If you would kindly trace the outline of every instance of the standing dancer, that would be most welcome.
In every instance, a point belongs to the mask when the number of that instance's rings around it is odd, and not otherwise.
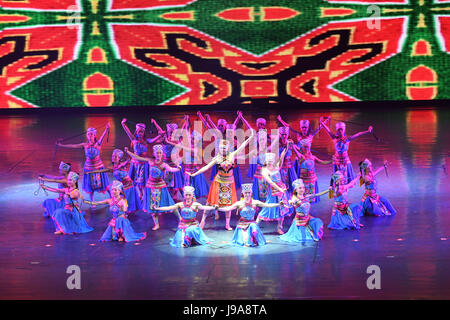
[[[64,207],[56,209],[53,214],[52,217],[56,230],[54,233],[58,235],[63,234],[87,233],[93,230],[87,223],[84,218],[84,212],[81,211],[78,201],[81,197],[81,193],[78,189],[78,183],[79,175],[71,170],[67,177],[67,183],[68,187],[61,189],[53,188],[43,185],[40,186],[46,190],[63,194],[64,200]]]
[[[310,216],[310,209],[311,205],[309,199],[313,197],[318,197],[329,192],[328,190],[315,194],[307,194],[304,183],[303,183],[302,179],[297,179],[293,184],[294,191],[292,199],[288,201],[290,205],[294,207],[296,214],[288,231],[288,232],[279,237],[282,241],[297,243],[311,240],[318,241],[322,239],[323,233],[323,223],[321,219]]]
[[[239,148],[232,152],[230,152],[230,142],[226,140],[221,140],[219,144],[219,154],[214,157],[208,164],[192,174],[188,173],[191,177],[193,177],[204,172],[216,164],[218,167],[218,171],[210,187],[207,202],[210,205],[218,205],[221,207],[229,206],[237,201],[236,189],[233,172],[234,162],[236,155],[244,149],[254,136],[254,131],[252,130],[249,138],[242,143]],[[226,211],[226,224],[225,229],[230,231],[234,230],[230,226],[231,211]],[[200,226],[202,229],[205,224],[207,215],[204,210]]]
[[[122,183],[116,180],[111,184],[112,198],[94,202],[84,200],[85,203],[92,205],[108,204],[110,207],[110,211],[112,214],[112,218],[108,224],[108,226],[101,238],[100,241],[116,241],[123,242],[121,241],[129,242],[142,240],[146,238],[146,232],[140,233],[136,233],[132,227],[130,222],[127,218],[126,213],[128,208]]]
[[[326,165],[332,163],[331,159],[327,161],[322,160],[315,156],[311,152],[311,143],[309,139],[303,139],[299,141],[300,149],[297,145],[293,145],[293,149],[297,156],[299,165],[299,176],[303,183],[307,194],[314,194],[319,192],[317,177],[315,170],[315,162]],[[320,197],[309,197],[309,202],[316,202],[320,201]]]
[[[208,195],[209,187],[203,173],[193,177],[189,175],[199,170],[197,163],[202,163],[202,137],[199,132],[194,130],[190,132],[189,116],[186,115],[182,129],[186,130],[187,136],[183,136],[182,143],[176,144],[170,141],[167,142],[179,148],[184,150],[184,154],[183,173],[184,174],[183,178],[185,186],[193,186],[195,189],[195,196],[197,199]],[[184,142],[188,140],[188,143]]]
[[[266,240],[255,220],[256,209],[257,207],[272,208],[281,206],[284,203],[266,203],[252,199],[252,184],[244,184],[242,187],[243,199],[230,206],[220,208],[217,210],[228,212],[236,209],[241,217],[237,225],[231,241],[234,244],[242,246],[261,246],[266,244]]]
[[[298,177],[295,169],[293,160],[294,156],[292,149],[293,147],[293,141],[289,137],[289,127],[279,127],[278,130],[280,141],[279,155],[282,160],[282,165],[280,168],[280,173],[283,181],[287,187],[290,195],[293,191],[292,182],[299,178]],[[283,158],[281,158],[281,154],[285,154]]]
[[[164,162],[171,166],[179,166],[174,161],[175,156],[177,151],[178,151],[176,147],[174,151],[174,146],[180,142],[180,139],[174,140],[173,133],[178,129],[178,125],[175,123],[166,123],[166,129],[165,133],[162,138],[163,140],[162,144],[163,146]],[[177,193],[181,191],[184,185],[183,172],[181,169],[180,171],[174,172],[166,171],[164,174],[164,179],[172,198],[176,199]],[[152,121],[156,127],[159,133],[163,131],[153,118]],[[175,161],[179,163],[177,159]]]
[[[163,133],[159,132],[157,136],[153,139],[147,138],[145,134],[146,126],[144,123],[137,123],[136,125],[134,134],[133,135],[126,124],[127,119],[123,118],[121,123],[124,130],[129,138],[131,142],[131,147],[134,153],[139,156],[144,157],[148,156],[147,152],[148,152],[149,145],[153,143],[161,137]],[[148,178],[148,163],[146,162],[139,161],[133,158],[128,173],[138,190],[140,199],[143,200],[144,190],[145,184]]]
[[[58,183],[58,189],[68,188],[67,181],[67,177],[71,169],[71,165],[68,163],[64,163],[62,160],[59,166],[60,176],[40,175],[39,179],[44,182],[51,182]],[[46,199],[42,204],[42,206],[45,210],[43,214],[44,217],[51,217],[56,209],[64,207],[63,194],[60,192],[58,198],[54,199]]]
[[[355,176],[353,168],[348,153],[350,142],[354,140],[359,137],[372,132],[374,127],[369,126],[368,130],[357,133],[349,137],[347,137],[345,132],[346,126],[344,122],[338,122],[336,125],[336,134],[333,134],[326,124],[322,121],[321,123],[330,137],[334,143],[335,149],[335,153],[333,156],[333,172],[339,171],[343,174],[346,179],[347,183],[353,180]]]
[[[148,162],[149,168],[149,175],[144,192],[143,210],[146,212],[151,213],[154,223],[153,231],[160,229],[158,215],[160,211],[153,209],[153,207],[170,206],[174,204],[174,201],[170,195],[164,180],[164,171],[178,172],[182,167],[173,168],[163,161],[163,145],[153,145],[153,158],[146,158],[138,156],[130,151],[126,148],[124,149],[127,154],[140,161],[144,161]],[[179,214],[177,211],[177,215],[179,218]]]
[[[275,162],[276,155],[273,153],[267,153],[265,156],[265,166],[262,168],[261,173],[263,177],[267,182],[269,186],[269,191],[266,202],[267,204],[274,203],[280,203],[281,201],[287,205],[288,201],[287,190],[285,185],[282,180],[280,172],[284,156],[288,149],[284,149],[278,162]],[[289,214],[289,208],[282,206],[284,207],[263,208],[259,214],[256,221],[259,225],[260,220],[267,221],[278,221],[277,230],[278,234],[283,234],[283,225],[284,217]]]
[[[317,129],[313,130],[310,125],[310,121],[305,119],[300,120],[299,125],[300,123],[300,131],[293,129],[290,124],[284,121],[279,114],[277,119],[283,126],[288,127],[294,132],[296,133],[297,139],[297,145],[300,149],[301,145],[300,144],[301,140],[309,140],[311,146],[312,145],[313,139],[316,134],[321,130],[322,126],[321,122],[322,120],[322,116],[319,121],[319,125]],[[298,159],[294,163],[294,167],[298,176],[300,176],[300,171]],[[326,118],[325,123],[330,122],[330,118]]]
[[[127,201],[127,213],[134,212],[142,208],[142,202],[139,195],[139,190],[133,183],[128,173],[129,160],[123,161],[124,152],[118,149],[115,149],[112,154],[112,159],[113,169],[108,169],[100,170],[100,172],[112,172],[115,179],[121,182],[124,194]],[[112,185],[108,188],[111,189]]]
[[[110,129],[110,123],[108,122],[104,131],[99,140],[96,139],[97,130],[94,128],[89,128],[86,134],[87,142],[76,144],[61,144],[58,140],[57,146],[76,149],[77,148],[83,148],[85,153],[86,159],[84,166],[83,185],[83,190],[89,194],[91,202],[94,200],[94,191],[105,193],[109,184],[109,180],[106,172],[101,172],[91,173],[89,172],[101,170],[105,168],[100,157],[101,146],[106,135]]]
[[[189,247],[192,245],[203,245],[213,241],[205,235],[196,218],[196,215],[199,209],[204,210],[215,210],[216,206],[206,206],[196,202],[194,195],[195,191],[194,187],[188,186],[184,186],[184,200],[171,206],[155,208],[155,210],[165,211],[180,210],[181,217],[175,236],[170,241],[170,245],[174,247]]]
[[[365,188],[365,192],[361,200],[361,204],[363,209],[363,214],[367,215],[384,216],[388,216],[395,215],[396,211],[391,204],[388,199],[382,197],[377,194],[377,182],[375,176],[379,173],[384,169],[386,170],[388,164],[385,160],[384,165],[375,171],[373,171],[372,163],[367,159],[366,159],[359,164],[361,175],[360,185],[364,184]]]
[[[335,229],[339,230],[346,229],[354,229],[359,230],[362,225],[360,223],[360,218],[362,207],[358,204],[350,204],[347,197],[349,189],[354,187],[359,177],[359,175],[348,184],[346,178],[340,171],[336,171],[332,176],[331,181],[332,190],[330,192],[334,200],[334,204],[330,223],[328,226],[329,229]]]

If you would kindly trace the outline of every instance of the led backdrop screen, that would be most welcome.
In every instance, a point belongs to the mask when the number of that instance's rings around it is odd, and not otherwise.
[[[0,0],[0,108],[183,105],[216,105],[223,106],[250,102],[254,98],[276,103],[352,101],[450,99],[450,58],[450,0],[444,0],[270,0],[243,1],[239,0]]]

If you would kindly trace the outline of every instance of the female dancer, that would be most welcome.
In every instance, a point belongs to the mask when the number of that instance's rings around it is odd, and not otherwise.
[[[377,194],[377,182],[375,176],[388,166],[388,164],[386,160],[383,167],[381,167],[375,171],[373,171],[372,163],[367,159],[366,159],[359,164],[360,168],[361,176],[360,185],[364,184],[365,188],[365,192],[361,200],[363,214],[367,215],[384,216],[388,216],[395,215],[396,211],[391,204],[388,199],[382,197]]]
[[[293,141],[289,139],[289,127],[279,127],[278,130],[279,135],[281,142],[280,140],[279,156],[284,153],[284,157],[282,162],[282,166],[280,168],[280,173],[283,181],[287,187],[289,194],[292,194],[293,191],[292,184],[298,177],[294,167],[294,163],[293,161],[294,155],[292,151]]]
[[[163,140],[162,144],[163,146],[164,162],[171,166],[176,166],[174,160],[177,149],[173,147],[180,142],[181,139],[175,140],[173,135],[178,126],[175,122],[166,124],[166,129],[165,133],[162,138]],[[181,191],[184,185],[183,172],[182,170],[174,172],[166,171],[164,174],[164,179],[172,198],[176,198],[178,192],[182,192]],[[158,132],[163,132],[161,128],[153,118],[152,121],[158,130]]]
[[[68,163],[64,163],[62,160],[59,166],[60,176],[40,175],[39,177],[41,181],[46,182],[51,182],[58,183],[58,188],[60,189],[67,188],[67,177],[71,169],[71,165]],[[46,199],[42,204],[42,206],[45,210],[43,214],[44,217],[51,217],[56,209],[64,207],[63,194],[60,192],[58,198],[54,199]]]
[[[231,243],[242,246],[261,246],[266,244],[266,240],[262,232],[254,219],[255,217],[257,207],[272,208],[284,205],[283,202],[277,203],[266,203],[252,199],[252,184],[244,184],[242,187],[243,199],[230,206],[219,208],[218,210],[227,212],[237,209],[241,217],[237,225]]]
[[[127,154],[140,161],[146,161],[149,166],[149,175],[144,192],[143,207],[142,205],[144,211],[152,214],[152,217],[155,225],[151,230],[157,230],[160,228],[158,216],[159,211],[153,209],[153,206],[157,207],[164,206],[169,206],[174,204],[174,201],[170,195],[163,177],[165,171],[178,172],[182,167],[173,168],[163,161],[163,145],[153,145],[153,158],[147,158],[141,157],[131,152],[126,148],[124,149]]]
[[[194,187],[188,186],[184,186],[184,197],[183,201],[170,206],[165,207],[153,208],[156,210],[163,211],[180,210],[181,218],[174,238],[170,240],[170,245],[174,247],[189,247],[194,244],[199,245],[203,245],[212,241],[204,233],[196,219],[196,215],[199,209],[204,210],[213,210],[217,208],[214,206],[205,206],[197,202],[196,201],[194,195],[195,191]]]
[[[280,169],[282,166],[283,158],[288,149],[284,149],[278,162],[275,162],[276,155],[273,153],[267,153],[265,156],[265,166],[262,168],[261,173],[263,177],[267,182],[269,186],[269,191],[266,202],[266,204],[284,202],[287,206],[288,200],[286,187],[281,178]],[[259,214],[256,221],[259,225],[260,220],[269,221],[278,220],[277,233],[283,234],[283,225],[284,217],[289,214],[289,209],[284,206],[282,208],[278,207],[270,208],[263,208]]]
[[[218,171],[210,188],[207,200],[207,204],[212,205],[219,205],[219,207],[229,206],[236,202],[237,198],[233,172],[235,156],[244,149],[254,136],[254,131],[252,130],[249,138],[234,151],[230,153],[230,143],[226,140],[221,140],[219,146],[219,154],[215,157],[208,164],[192,174],[188,173],[191,177],[193,177],[204,172],[213,166],[218,164]],[[229,210],[226,214],[226,224],[225,229],[230,231],[234,230],[230,226],[230,221],[231,213]],[[203,230],[207,216],[204,210],[200,226]]]
[[[185,122],[182,128],[186,132],[187,136],[183,136],[182,142],[178,144],[168,141],[167,142],[185,151],[185,160],[183,166],[184,172],[184,176],[183,178],[185,186],[193,186],[195,189],[195,196],[197,199],[208,195],[209,187],[203,173],[198,175],[192,178],[188,173],[192,173],[196,172],[199,168],[197,163],[202,163],[202,137],[199,132],[194,130],[190,132],[189,116],[185,115]]]
[[[131,147],[134,153],[142,157],[147,157],[148,147],[152,144],[162,136],[163,132],[158,132],[158,134],[155,138],[151,139],[146,137],[145,133],[146,127],[144,123],[137,123],[136,125],[134,134],[133,135],[126,124],[127,119],[123,118],[121,123],[124,130],[129,138],[131,142]],[[145,184],[148,178],[148,163],[139,161],[133,158],[131,161],[131,163],[128,174],[134,183],[139,193],[139,197],[142,201],[143,197]]]
[[[293,149],[297,156],[300,170],[299,169],[299,174],[300,178],[304,184],[305,189],[307,194],[314,194],[319,192],[318,184],[315,169],[315,163],[324,164],[329,164],[333,162],[331,160],[327,161],[322,160],[315,156],[311,152],[311,143],[309,139],[302,139],[299,143],[301,147],[300,148],[296,145],[293,145]],[[309,197],[309,202],[316,202],[320,201],[320,197]]]
[[[86,134],[87,142],[76,144],[61,144],[58,140],[57,145],[61,147],[70,148],[83,148],[85,153],[86,159],[84,166],[83,185],[83,190],[89,194],[91,201],[93,201],[95,191],[105,193],[109,184],[109,180],[106,172],[90,173],[93,171],[98,171],[105,168],[100,157],[101,146],[106,135],[110,128],[110,123],[108,122],[104,131],[99,140],[96,139],[97,130],[94,128],[89,128]]]
[[[94,202],[83,200],[86,204],[95,205],[108,204],[110,207],[110,211],[112,214],[112,219],[108,224],[108,226],[101,238],[100,241],[116,241],[123,242],[121,241],[129,242],[142,240],[146,238],[146,232],[140,233],[136,233],[133,229],[130,222],[127,218],[126,213],[128,209],[122,182],[116,180],[111,184],[112,198]]]
[[[349,183],[353,180],[355,176],[354,172],[348,153],[350,142],[354,140],[359,137],[372,132],[374,127],[369,126],[368,130],[357,133],[349,137],[347,137],[345,132],[346,126],[344,122],[338,122],[336,125],[336,134],[333,134],[326,124],[322,121],[321,123],[332,140],[333,140],[335,148],[335,153],[333,156],[333,172],[339,171],[343,174],[346,179],[347,183]]]
[[[330,192],[334,200],[334,206],[332,210],[332,214],[330,223],[328,226],[329,229],[335,229],[339,230],[346,229],[354,229],[359,230],[362,225],[360,223],[360,218],[362,207],[358,204],[350,204],[347,197],[349,189],[354,187],[359,177],[359,175],[348,184],[344,175],[340,171],[336,171],[332,176],[331,183],[332,190]]]
[[[124,194],[126,198],[127,202],[127,213],[131,213],[141,209],[142,207],[142,202],[139,195],[139,190],[133,183],[131,179],[128,174],[129,170],[128,171],[129,160],[123,161],[124,152],[118,149],[115,149],[112,154],[112,159],[113,169],[107,169],[101,170],[98,172],[112,172],[115,179],[121,182],[123,185]],[[112,185],[110,185],[109,188],[111,190]]]
[[[294,207],[296,214],[288,231],[288,232],[279,237],[283,241],[296,243],[311,240],[318,241],[322,239],[323,233],[323,222],[318,218],[313,217],[309,214],[311,205],[309,199],[314,197],[318,197],[327,193],[328,193],[329,189],[316,194],[307,194],[304,183],[303,183],[302,179],[297,179],[293,184],[294,191],[292,199],[288,201],[290,205]]]
[[[53,221],[56,229],[55,234],[67,234],[86,233],[94,230],[87,223],[84,218],[84,212],[81,211],[78,200],[82,195],[78,189],[78,183],[79,175],[72,171],[68,173],[67,182],[68,187],[61,189],[53,188],[43,185],[40,186],[46,190],[63,194],[64,200],[64,207],[55,210],[52,216]]]

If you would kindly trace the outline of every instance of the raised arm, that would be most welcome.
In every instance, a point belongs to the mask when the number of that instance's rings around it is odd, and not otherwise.
[[[245,149],[245,148],[253,138],[255,134],[254,135],[254,131],[252,128],[250,137],[245,140],[237,149],[230,154],[233,159],[238,153],[239,153]]]
[[[278,115],[277,120],[285,127],[290,127],[289,123],[285,122],[282,118],[281,115]]]
[[[206,114],[206,118],[209,124],[209,127],[208,128],[219,130],[216,125],[212,120],[209,114]]]
[[[374,170],[373,176],[375,176],[381,172],[382,170],[387,168],[388,164],[388,162],[386,161],[384,161],[384,165],[376,170],[375,172]]]
[[[238,111],[240,116],[240,118],[244,124],[248,129],[253,130],[252,126],[249,123],[243,116],[243,113],[240,111]]]
[[[129,151],[127,147],[124,148],[125,153],[126,153],[133,158],[139,161],[143,161],[147,162],[152,160],[149,158],[142,157],[137,155],[130,151]]]
[[[313,136],[314,136],[321,130],[323,126],[322,121],[322,117],[319,122],[319,124],[318,128],[317,128],[310,134]],[[323,122],[326,124],[328,124],[331,118],[330,117],[326,117],[326,120]]]
[[[98,144],[101,145],[102,145],[104,138],[109,131],[110,129],[110,123],[109,121],[106,125],[106,127],[103,133],[98,141]]]
[[[217,163],[217,158],[216,156],[213,160],[206,165],[204,166],[194,173],[192,173],[186,172],[186,174],[192,177],[193,177],[199,174],[203,173],[209,169],[214,165]]]
[[[335,139],[336,137],[331,131],[327,125],[327,124],[322,121],[320,121],[320,123],[325,130],[327,132],[331,139]]]
[[[352,181],[345,185],[345,187],[347,190],[354,187],[359,179],[361,175],[362,174],[358,174]]]
[[[198,117],[202,122],[206,128],[211,129],[211,127],[207,120],[204,117],[200,111],[198,111],[197,114]]]
[[[353,135],[349,138],[349,141],[351,141],[357,138],[372,132],[373,131],[373,127],[371,126],[369,126],[368,130],[359,132]]]
[[[125,118],[123,118],[121,122],[123,128],[127,135],[131,141],[135,140],[135,138],[131,132],[126,124],[127,119]]]

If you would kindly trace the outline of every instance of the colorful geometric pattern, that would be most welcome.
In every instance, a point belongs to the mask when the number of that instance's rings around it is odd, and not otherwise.
[[[224,106],[250,103],[254,98],[282,104],[305,102],[450,99],[450,0],[258,0],[252,1],[170,0],[0,0],[0,108],[141,106],[162,105],[215,105]]]

